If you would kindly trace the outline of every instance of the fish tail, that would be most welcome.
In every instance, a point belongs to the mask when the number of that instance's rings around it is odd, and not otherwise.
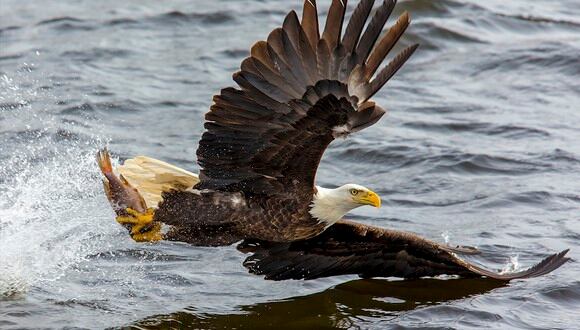
[[[109,201],[113,200],[113,196],[112,194],[110,185],[108,180],[107,179],[103,179],[102,181],[105,193]]]
[[[113,172],[113,170],[111,162],[110,155],[106,147],[97,152],[96,159],[100,169],[105,176],[111,175]]]

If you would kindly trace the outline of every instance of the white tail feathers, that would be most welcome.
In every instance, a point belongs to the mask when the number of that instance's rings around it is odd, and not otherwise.
[[[182,190],[186,190],[192,187],[199,182],[199,177],[195,174],[162,161],[144,156],[140,156],[126,160],[123,165],[117,167],[118,172],[135,188],[136,188],[146,201],[147,207],[157,207],[158,203],[162,200],[162,192],[173,189]]]

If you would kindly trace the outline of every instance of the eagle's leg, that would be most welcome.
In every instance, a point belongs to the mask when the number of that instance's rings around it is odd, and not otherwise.
[[[129,229],[130,235],[136,242],[148,242],[163,240],[163,235],[161,231],[161,223],[153,221],[155,209],[151,208],[147,209],[147,212],[142,213],[127,207],[126,211],[127,215],[117,216],[116,221],[125,227]]]

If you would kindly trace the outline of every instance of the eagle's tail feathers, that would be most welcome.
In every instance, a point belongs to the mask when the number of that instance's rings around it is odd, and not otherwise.
[[[126,160],[123,165],[119,165],[117,169],[124,179],[128,181],[132,186],[136,188],[145,200],[148,207],[157,207],[158,203],[162,200],[162,193],[171,190],[185,190],[190,188],[199,182],[199,177],[195,174],[165,162],[145,156],[139,156],[134,158]]]

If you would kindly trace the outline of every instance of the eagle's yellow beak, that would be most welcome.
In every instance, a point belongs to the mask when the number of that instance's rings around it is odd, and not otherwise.
[[[358,195],[360,196],[356,196],[355,201],[363,205],[370,205],[379,208],[381,205],[381,200],[379,195],[374,192],[369,190]]]

